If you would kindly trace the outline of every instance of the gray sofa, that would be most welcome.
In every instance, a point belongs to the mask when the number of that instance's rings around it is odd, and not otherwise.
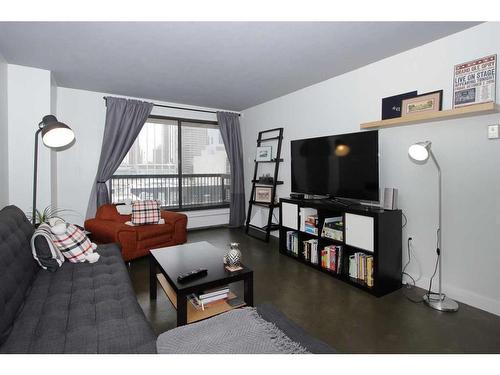
[[[129,277],[118,246],[113,244],[99,246],[97,250],[101,257],[95,264],[65,262],[61,268],[53,273],[41,269],[33,259],[29,242],[34,229],[22,211],[14,206],[7,206],[0,211],[0,353],[156,353],[156,337],[137,302]]]

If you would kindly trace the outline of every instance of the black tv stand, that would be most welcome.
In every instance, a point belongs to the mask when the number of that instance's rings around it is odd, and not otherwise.
[[[363,206],[353,202],[349,205],[336,199],[327,199],[308,200],[280,198],[279,250],[281,254],[288,256],[306,265],[363,290],[375,296],[382,296],[396,290],[401,287],[402,255],[402,210],[384,210],[377,207]],[[356,254],[367,257],[371,257],[373,261],[373,282],[369,283],[364,273],[361,278],[356,272],[356,277],[353,276],[355,268],[351,269],[351,258],[356,261]],[[343,256],[335,258],[335,270],[323,263],[323,250],[334,245],[337,251],[341,252]],[[341,219],[342,224],[337,232],[340,236],[332,237],[329,233],[322,233],[326,222],[332,219]],[[317,227],[315,232],[308,231],[305,226],[308,216],[315,213],[317,218]],[[307,247],[312,243],[316,244],[314,248]]]

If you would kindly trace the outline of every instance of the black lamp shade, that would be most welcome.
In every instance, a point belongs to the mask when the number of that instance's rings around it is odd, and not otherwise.
[[[58,148],[66,146],[70,144],[75,138],[74,133],[70,127],[63,123],[59,122],[55,116],[51,115],[46,115],[42,120],[43,127],[42,130],[42,140],[45,145],[50,148]]]

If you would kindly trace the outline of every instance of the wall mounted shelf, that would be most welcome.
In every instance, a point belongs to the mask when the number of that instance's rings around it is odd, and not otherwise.
[[[445,110],[437,112],[417,114],[396,118],[363,123],[360,126],[361,129],[378,129],[422,123],[470,117],[491,114],[500,112],[500,106],[493,102],[488,103],[482,103],[454,109]]]

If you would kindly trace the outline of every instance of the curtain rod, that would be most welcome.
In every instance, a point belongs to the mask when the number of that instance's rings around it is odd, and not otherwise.
[[[176,106],[162,105],[154,103],[153,102],[153,106],[167,108],[185,110],[198,112],[211,113],[216,114],[217,112],[218,111],[213,111],[197,109],[182,107]],[[241,114],[236,112],[232,112],[230,113],[235,113],[239,116],[241,116]],[[106,101],[107,98],[105,97],[102,98]]]

